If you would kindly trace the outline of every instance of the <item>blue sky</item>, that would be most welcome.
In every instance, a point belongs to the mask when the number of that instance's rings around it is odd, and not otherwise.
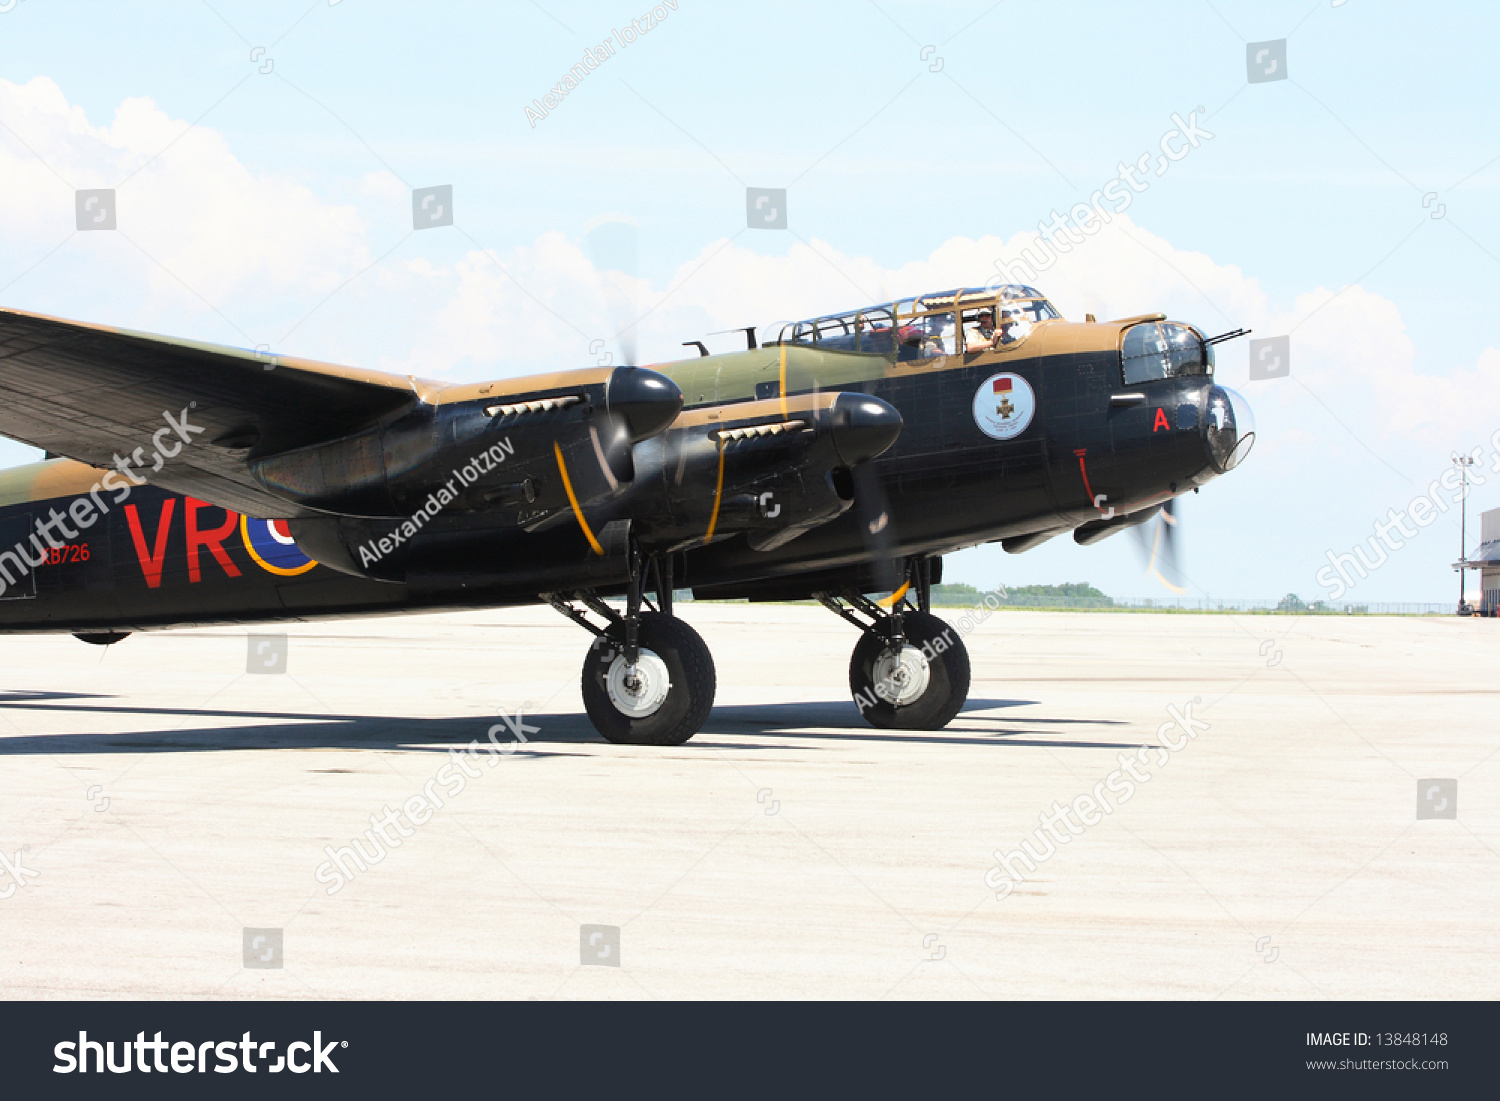
[[[591,262],[583,237],[603,217],[636,224],[640,266],[630,284],[642,360],[662,360],[710,330],[835,309],[951,283],[982,283],[1049,218],[1100,188],[1192,111],[1212,135],[1137,194],[1126,216],[1035,280],[1070,318],[1161,310],[1214,331],[1249,325],[1260,336],[1291,334],[1292,377],[1248,382],[1246,342],[1223,348],[1220,377],[1254,404],[1263,439],[1245,466],[1184,504],[1185,566],[1194,594],[1316,597],[1328,550],[1346,551],[1445,472],[1454,448],[1489,447],[1500,390],[1500,351],[1489,318],[1500,280],[1500,135],[1496,56],[1500,9],[1473,3],[1423,9],[1372,0],[1131,4],[893,3],[713,5],[687,0],[603,61],[535,127],[524,112],[592,48],[650,9],[635,3],[144,2],[16,0],[0,21],[0,304],[445,378],[497,377],[594,362],[591,345],[619,346],[620,296]],[[982,585],[1090,579],[1116,595],[1153,594],[1129,541],[1081,548],[1059,540],[1017,558],[986,547],[954,557],[948,575]],[[1352,600],[1450,600],[1458,541],[1454,511],[1424,529],[1346,597]],[[73,189],[116,187],[120,233],[74,233]],[[456,225],[412,233],[409,188],[452,184]],[[788,188],[788,230],[746,229],[744,187]],[[1246,43],[1286,39],[1286,80],[1247,83]],[[1500,475],[1471,497],[1471,512],[1500,505]],[[21,462],[30,451],[9,444],[0,459]]]

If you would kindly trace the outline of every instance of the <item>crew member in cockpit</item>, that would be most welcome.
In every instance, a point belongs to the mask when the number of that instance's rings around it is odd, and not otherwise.
[[[1007,315],[1002,317],[997,330],[993,309],[985,308],[979,311],[974,324],[966,326],[965,343],[965,350],[971,353],[992,350],[998,347],[1015,342],[1016,338],[1010,333],[1015,319]]]

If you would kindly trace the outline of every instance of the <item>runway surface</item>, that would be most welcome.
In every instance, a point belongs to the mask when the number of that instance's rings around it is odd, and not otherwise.
[[[1500,623],[1478,620],[997,612],[967,633],[975,676],[968,708],[943,732],[879,732],[862,723],[846,689],[855,630],[816,607],[681,604],[717,658],[719,701],[704,731],[682,748],[626,748],[600,742],[583,715],[577,680],[588,636],[546,608],[270,627],[256,633],[288,635],[283,673],[247,673],[247,660],[274,661],[276,640],[257,652],[243,630],[189,630],[137,636],[104,651],[66,637],[0,638],[0,855],[21,854],[20,888],[0,869],[0,992],[5,997],[404,998],[1493,998],[1500,990],[1500,815],[1497,810]],[[443,801],[385,828],[400,844],[377,847],[371,820],[427,791]],[[481,749],[458,793],[451,753],[495,727],[508,753]],[[1029,840],[1037,860],[1005,897],[999,859]],[[324,861],[358,837],[372,860],[340,877]],[[1122,753],[1148,775],[1123,802]],[[520,746],[499,714],[519,709],[532,732]],[[1192,738],[1173,721],[1191,702]],[[1076,830],[1051,809],[1068,803]]]

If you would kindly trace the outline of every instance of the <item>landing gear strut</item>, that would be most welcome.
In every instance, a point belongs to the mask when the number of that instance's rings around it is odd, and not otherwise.
[[[670,559],[643,560],[633,551],[624,615],[589,591],[543,594],[549,605],[595,634],[582,669],[582,696],[590,721],[605,739],[620,744],[665,746],[682,744],[695,735],[710,714],[716,690],[716,673],[711,654],[700,636],[688,625],[672,615],[672,572]],[[649,571],[659,610],[643,610],[645,579]],[[604,627],[596,626],[585,613],[590,612],[605,620]]]
[[[956,716],[968,696],[971,670],[966,648],[955,629],[930,613],[930,561],[916,557],[907,562],[907,583],[890,603],[872,601],[857,591],[814,594],[824,606],[861,629],[862,635],[850,659],[849,687],[862,717],[873,726],[886,729],[939,730]],[[915,608],[908,602],[915,596]]]

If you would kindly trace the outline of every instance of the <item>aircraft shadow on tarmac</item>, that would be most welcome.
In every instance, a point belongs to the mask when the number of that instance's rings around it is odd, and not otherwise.
[[[499,716],[456,716],[432,718],[198,708],[155,708],[111,702],[112,696],[81,693],[0,691],[0,713],[14,734],[0,726],[0,757],[68,753],[191,752],[296,748],[341,748],[445,752],[474,740],[488,747],[487,732],[493,723],[502,723],[495,736],[503,746],[515,743]],[[684,749],[775,749],[779,741],[743,741],[744,736],[783,734],[799,741],[855,741],[964,746],[1029,747],[1132,750],[1142,743],[1059,739],[1042,727],[1129,725],[1122,720],[1014,718],[983,713],[999,709],[1033,705],[1038,701],[973,699],[947,729],[939,731],[876,730],[864,722],[852,701],[717,705],[703,729]],[[525,714],[526,725],[538,728],[514,754],[517,758],[559,755],[555,744],[601,744],[602,740],[583,713]],[[26,733],[25,715],[41,710],[86,721],[95,716],[148,716],[166,724],[159,729],[124,732]]]

